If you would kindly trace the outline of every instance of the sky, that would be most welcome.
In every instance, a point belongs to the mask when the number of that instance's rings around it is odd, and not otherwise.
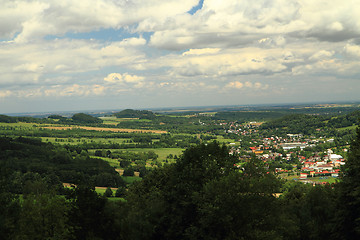
[[[0,113],[9,113],[133,108],[138,109],[170,107],[264,104],[352,101],[360,101],[360,0],[241,0],[82,0],[0,0]]]

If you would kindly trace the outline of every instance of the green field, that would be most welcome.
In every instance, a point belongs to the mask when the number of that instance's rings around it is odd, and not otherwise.
[[[354,125],[352,126],[340,128],[337,128],[338,131],[351,130],[357,130],[355,129],[359,126],[356,125]]]
[[[334,183],[338,181],[338,178],[330,177],[332,176],[329,176],[325,177],[309,177],[305,180],[316,182],[321,182]],[[299,180],[299,176],[295,175],[290,175],[289,177],[287,173],[282,173],[284,174],[279,174],[279,177],[283,179],[290,180]]]
[[[158,156],[158,160],[165,160],[168,155],[170,154],[179,156],[183,153],[184,149],[180,148],[133,148],[129,149],[114,149],[114,151],[120,151],[139,152],[143,152],[154,151]]]
[[[115,197],[115,193],[117,189],[112,189],[113,193],[112,197],[107,198],[108,200],[113,201],[125,201],[125,199],[121,197]],[[107,189],[96,187],[95,189],[96,193],[97,193],[102,196],[103,196],[106,190]]]
[[[220,143],[228,144],[233,143],[235,143],[235,146],[239,146],[240,144],[240,142],[236,141],[234,139],[226,138],[222,137],[224,136],[217,136],[217,139],[216,140]]]
[[[334,178],[330,176],[328,177],[314,177],[306,179],[309,180],[316,182],[321,182],[334,183],[338,181],[338,178]]]
[[[141,177],[131,176],[123,176],[124,181],[128,184],[131,184],[136,181],[140,181],[142,179]]]
[[[112,152],[121,151],[127,152],[125,151],[138,153],[141,152],[145,152],[154,151],[158,156],[158,161],[165,161],[170,154],[174,155],[173,156],[177,155],[179,157],[181,156],[184,150],[185,149],[179,148],[131,148],[127,149],[108,149]],[[112,167],[119,168],[119,163],[118,159],[114,159],[105,157],[96,157],[103,159],[103,160],[108,162]],[[87,151],[92,155],[95,153],[96,149],[91,149]]]
[[[98,156],[95,158],[99,158],[109,163],[110,166],[117,168],[119,168],[119,163],[118,159],[115,159],[103,157],[98,157]],[[89,150],[90,153],[96,151],[94,150]]]

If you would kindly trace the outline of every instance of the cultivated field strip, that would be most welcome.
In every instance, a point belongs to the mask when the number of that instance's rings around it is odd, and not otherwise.
[[[134,132],[143,133],[159,133],[157,134],[167,133],[167,131],[159,130],[154,130],[136,129],[128,129],[110,128],[92,127],[88,127],[82,126],[70,127],[63,126],[59,127],[39,127],[45,129],[60,130],[77,129],[81,129],[93,131],[101,131],[120,132],[125,132],[130,133]]]

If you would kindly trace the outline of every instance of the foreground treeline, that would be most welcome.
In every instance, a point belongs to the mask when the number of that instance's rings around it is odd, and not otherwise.
[[[343,170],[341,181],[333,186],[313,186],[290,182],[284,182],[271,173],[260,161],[254,159],[239,166],[237,157],[229,155],[226,147],[214,142],[208,145],[202,144],[189,148],[177,162],[152,171],[141,181],[135,183],[129,187],[123,201],[111,201],[97,194],[91,186],[85,186],[83,181],[76,188],[64,190],[60,193],[46,178],[47,174],[43,174],[41,178],[26,181],[21,195],[14,193],[11,177],[14,173],[12,165],[17,163],[16,159],[22,156],[14,156],[1,159],[0,206],[0,239],[360,239],[360,132],[358,128],[356,140],[352,143],[346,166]],[[14,151],[3,147],[2,154],[8,155]],[[22,149],[19,144],[12,148]]]

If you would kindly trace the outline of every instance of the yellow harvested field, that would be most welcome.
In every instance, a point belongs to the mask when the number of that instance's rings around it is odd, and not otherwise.
[[[67,127],[63,126],[65,127],[39,127],[41,128],[57,130],[61,130],[76,129],[80,129],[97,131],[101,131],[120,132],[126,132],[130,133],[133,132],[152,133],[157,133],[161,134],[163,133],[167,133],[167,131],[157,130],[153,130],[135,129],[126,129],[110,128],[92,127],[79,126],[73,127]]]
[[[101,190],[99,189],[105,190],[108,188],[106,187],[94,187],[98,190],[98,189]],[[116,191],[118,189],[116,188],[111,188],[112,191]]]

